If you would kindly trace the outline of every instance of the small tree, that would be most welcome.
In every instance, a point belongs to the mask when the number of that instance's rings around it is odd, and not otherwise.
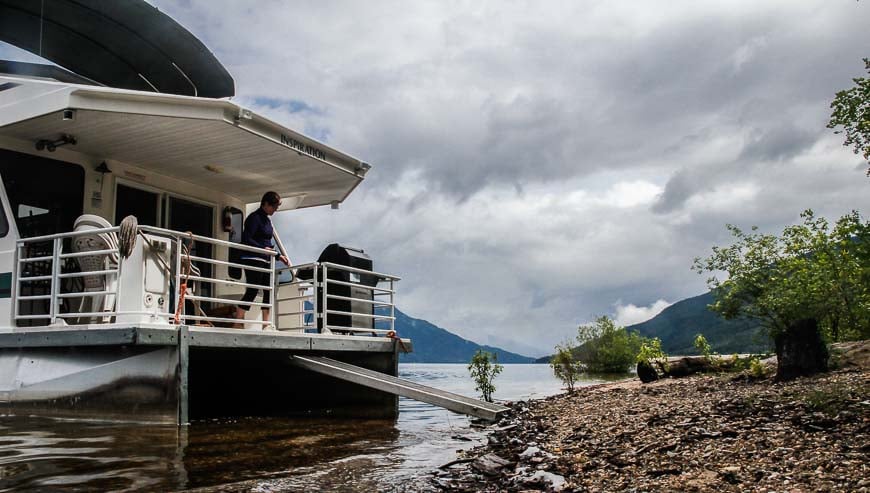
[[[555,376],[561,380],[566,386],[569,393],[573,392],[575,384],[583,370],[583,364],[575,360],[573,352],[575,348],[568,342],[555,346],[556,353],[550,361],[550,365],[554,372]]]
[[[835,130],[836,134],[845,133],[845,146],[852,146],[855,154],[861,154],[866,160],[870,161],[870,78],[854,78],[855,87],[837,92],[835,98],[831,104],[832,112],[828,127],[833,128],[842,127],[842,130]],[[870,59],[864,58],[865,68],[870,74]],[[868,176],[870,176],[870,168],[868,168]]]
[[[640,348],[636,357],[638,375],[643,383],[648,383],[656,380],[663,374],[667,372],[668,366],[667,354],[662,350],[660,338],[655,338],[651,339],[645,338],[641,344]]]
[[[708,362],[712,362],[713,358],[712,348],[711,346],[703,335],[703,334],[698,333],[694,341],[694,346],[699,352]]]
[[[503,366],[497,363],[497,355],[483,350],[479,349],[472,358],[468,368],[470,374],[476,385],[475,390],[479,391],[485,401],[492,402],[492,395],[495,390],[493,382],[494,378],[503,370]]]
[[[727,226],[736,240],[732,246],[713,248],[713,254],[705,260],[695,259],[694,267],[700,273],[707,271],[714,273],[707,281],[716,298],[710,308],[726,318],[749,317],[758,320],[774,339],[778,358],[778,380],[826,369],[826,350],[824,339],[867,338],[870,325],[870,222],[862,222],[858,213],[853,211],[839,219],[832,229],[824,218],[816,218],[810,209],[801,214],[803,224],[786,227],[781,236],[758,233],[754,226],[749,234],[732,225]],[[719,280],[717,273],[723,271],[728,274],[727,279]]]
[[[580,326],[578,330],[578,340],[581,345],[578,350],[579,358],[586,366],[588,371],[594,373],[625,373],[629,371],[635,360],[643,339],[637,332],[629,332],[607,316],[600,316],[591,324]]]

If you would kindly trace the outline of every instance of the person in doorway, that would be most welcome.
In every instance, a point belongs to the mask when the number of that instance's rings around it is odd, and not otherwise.
[[[263,195],[259,208],[248,216],[245,221],[242,236],[242,244],[269,250],[274,250],[273,237],[277,240],[279,254],[278,259],[289,267],[291,264],[275,231],[270,217],[281,207],[281,198],[275,191],[269,191]],[[242,251],[240,259],[244,265],[254,268],[269,268],[270,262],[267,254],[247,251]],[[270,272],[245,268],[245,279],[247,283],[262,286],[268,286],[270,281]],[[258,289],[254,287],[248,287],[240,300],[249,303],[255,299],[260,290],[263,294],[263,303],[269,303],[271,291],[267,289]],[[242,304],[237,307],[236,318],[243,319],[251,306]],[[262,307],[262,321],[269,322],[271,313],[268,307]],[[263,329],[275,329],[271,324],[264,324]]]

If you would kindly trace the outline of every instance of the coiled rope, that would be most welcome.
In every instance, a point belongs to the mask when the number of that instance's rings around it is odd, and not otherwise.
[[[124,259],[129,258],[135,247],[136,241],[136,237],[139,232],[138,225],[138,221],[136,217],[132,215],[128,215],[120,222],[119,241],[119,250]]]
[[[161,256],[156,254],[152,241],[139,229],[137,217],[128,214],[121,222],[119,226],[119,251],[125,260],[131,255],[135,248],[137,235],[141,235],[143,239],[151,248],[149,249],[164,269],[167,274],[171,273],[171,268]],[[188,291],[188,284],[192,269],[192,260],[189,246],[183,245],[181,255],[185,258],[181,263],[181,275],[182,279],[179,286],[178,301],[174,317],[175,325],[180,324],[186,295]],[[188,231],[190,245],[194,242],[193,233]],[[206,316],[203,310],[197,306],[198,311],[201,315]]]

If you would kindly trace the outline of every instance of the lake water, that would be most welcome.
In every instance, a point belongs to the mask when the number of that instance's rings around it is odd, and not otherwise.
[[[403,398],[400,402],[400,417],[396,420],[285,419],[244,419],[196,422],[187,427],[0,416],[0,491],[55,490],[100,491],[175,491],[179,490],[220,491],[248,490],[261,492],[311,490],[348,491],[386,491],[426,484],[421,480],[433,469],[456,458],[456,452],[481,443],[484,434],[472,427],[468,418],[443,409]],[[495,379],[497,400],[538,398],[562,392],[548,365],[504,365],[504,372]],[[465,365],[451,364],[402,364],[400,377],[472,397],[476,394]],[[586,380],[580,384],[592,384],[600,381]]]

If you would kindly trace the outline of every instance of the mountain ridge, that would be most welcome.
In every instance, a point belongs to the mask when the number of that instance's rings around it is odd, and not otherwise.
[[[770,342],[761,332],[761,326],[758,321],[746,318],[727,320],[708,308],[715,300],[713,293],[709,292],[679,301],[669,306],[650,320],[625,327],[630,331],[635,330],[644,336],[661,338],[663,350],[669,354],[677,355],[694,354],[699,353],[694,347],[694,338],[701,333],[711,346],[712,350],[721,354],[763,352],[770,349]]]
[[[654,317],[644,322],[630,325],[625,328],[629,331],[636,331],[643,336],[651,338],[658,337],[662,342],[662,348],[668,355],[686,355],[699,354],[694,345],[694,340],[698,334],[703,334],[713,351],[721,354],[744,353],[757,353],[769,351],[771,347],[770,341],[763,333],[761,325],[757,321],[746,318],[727,320],[707,308],[715,299],[712,292],[709,292],[681,300],[667,307]],[[538,363],[548,362],[552,355],[536,359]]]
[[[395,309],[395,328],[399,337],[412,339],[413,345],[413,352],[400,354],[400,363],[460,363],[467,364],[478,348],[496,354],[498,363],[519,363],[528,364],[536,362],[534,358],[511,352],[497,347],[478,344],[457,335],[426,320],[414,318],[397,309]]]

